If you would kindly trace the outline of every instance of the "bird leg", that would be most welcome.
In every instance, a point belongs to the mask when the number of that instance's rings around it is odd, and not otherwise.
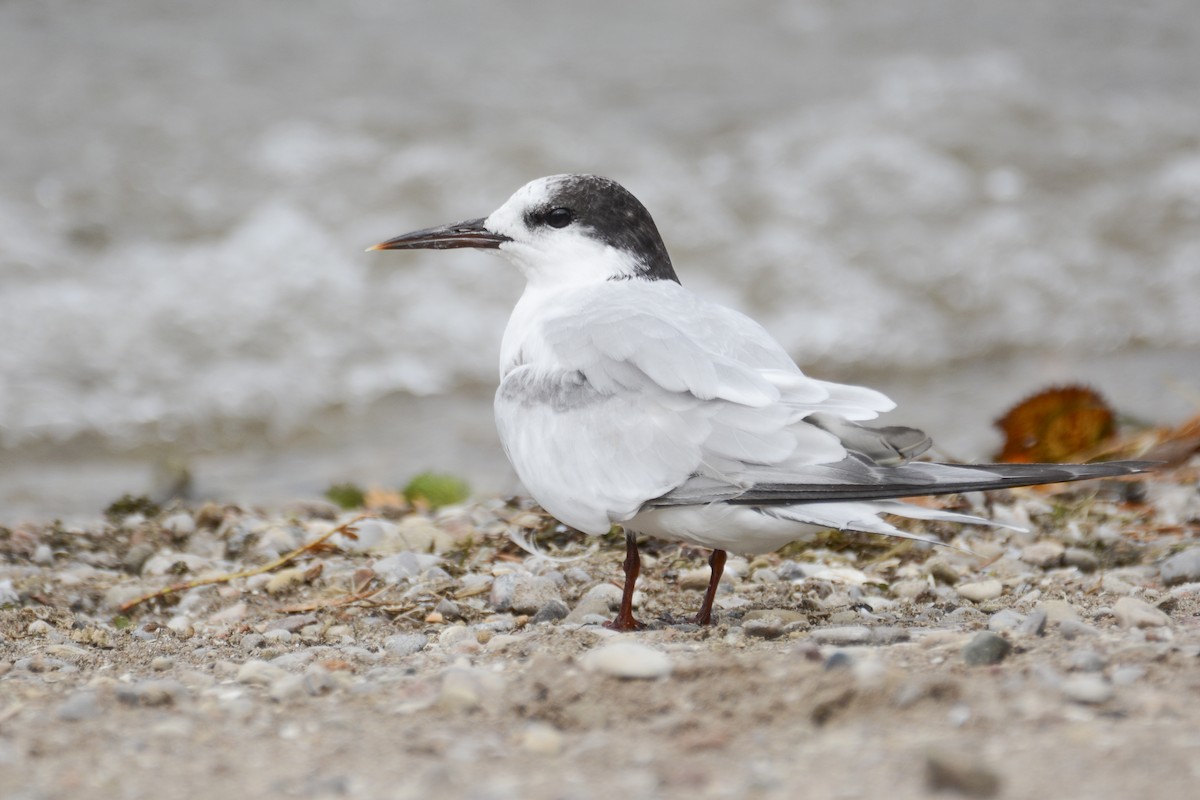
[[[727,552],[719,549],[714,549],[709,560],[711,571],[711,578],[701,607],[694,620],[695,625],[712,625],[712,608],[726,561]]]
[[[633,595],[637,578],[640,571],[640,559],[635,536],[632,532],[626,531],[626,544],[627,552],[623,567],[625,575],[625,581],[620,609],[615,619],[611,622],[604,624],[607,628],[619,631],[628,631],[644,629],[645,625],[633,617]]]

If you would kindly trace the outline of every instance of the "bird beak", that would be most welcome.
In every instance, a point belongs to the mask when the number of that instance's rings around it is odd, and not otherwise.
[[[490,231],[484,226],[485,218],[481,218],[448,225],[420,230],[404,234],[367,248],[368,251],[383,250],[432,249],[476,248],[493,249],[498,248],[503,243],[511,241],[509,237]]]

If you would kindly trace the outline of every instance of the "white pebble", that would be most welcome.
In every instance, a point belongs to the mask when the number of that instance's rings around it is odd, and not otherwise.
[[[999,580],[993,579],[959,585],[956,589],[961,597],[972,602],[980,602],[1000,597],[1003,592],[1003,586]]]
[[[671,662],[667,655],[662,652],[641,644],[625,641],[618,641],[591,650],[582,656],[582,663],[587,669],[615,677],[630,679],[654,679],[666,677],[671,671]]]

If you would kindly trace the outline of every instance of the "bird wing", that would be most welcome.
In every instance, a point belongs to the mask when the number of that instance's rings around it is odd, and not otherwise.
[[[497,425],[507,453],[527,489],[557,518],[586,532],[599,533],[637,513],[646,503],[682,487],[696,476],[744,490],[751,486],[747,471],[789,475],[806,466],[843,462],[849,454],[832,421],[870,419],[893,404],[873,390],[815,380],[804,375],[766,331],[744,315],[700,300],[670,281],[612,285],[560,296],[541,318],[523,351],[526,360],[504,375],[496,396]],[[805,421],[821,413],[824,426]]]

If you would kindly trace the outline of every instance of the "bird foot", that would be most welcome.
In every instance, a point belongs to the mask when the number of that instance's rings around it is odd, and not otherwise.
[[[646,629],[646,625],[632,616],[632,614],[618,614],[616,618],[610,622],[604,623],[604,627],[616,631],[634,631]]]

